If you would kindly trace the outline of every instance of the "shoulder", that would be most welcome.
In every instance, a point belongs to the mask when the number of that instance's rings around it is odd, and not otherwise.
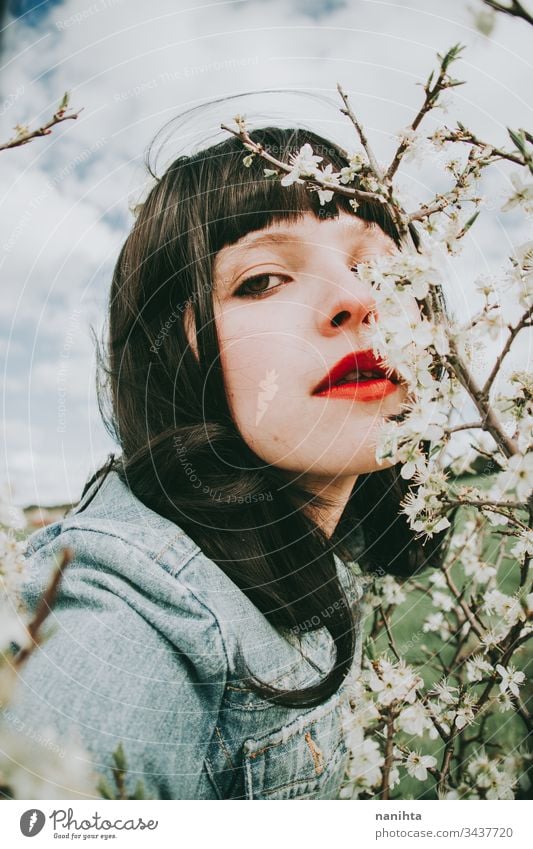
[[[74,556],[64,572],[57,601],[58,609],[76,608],[78,618],[95,610],[113,610],[127,628],[148,627],[166,640],[169,650],[176,647],[194,657],[202,656],[206,671],[219,677],[222,669],[238,676],[243,669],[242,645],[255,656],[259,665],[258,674],[268,674],[268,667],[288,646],[261,612],[225,573],[178,525],[153,511],[137,499],[116,473],[111,473],[100,487],[92,487],[77,506],[61,520],[32,534],[25,543],[28,572],[24,593],[27,604],[33,608],[44,591],[63,548],[70,548]],[[274,652],[266,651],[265,646],[276,647]]]
[[[27,568],[22,598],[31,612],[48,585],[64,549],[70,550],[71,558],[63,573],[54,609],[59,614],[70,610],[80,622],[84,617],[95,626],[95,616],[115,616],[124,634],[152,633],[152,639],[165,641],[169,651],[177,648],[193,655],[202,654],[210,672],[219,675],[227,663],[227,654],[217,613],[202,586],[210,582],[205,572],[215,572],[217,568],[179,527],[150,510],[120,485],[106,481],[94,509],[72,511],[63,519],[33,533],[27,540],[24,554]],[[204,650],[206,643],[212,648],[207,656]]]

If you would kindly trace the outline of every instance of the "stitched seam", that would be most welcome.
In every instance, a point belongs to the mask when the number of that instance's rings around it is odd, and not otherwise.
[[[210,757],[206,756],[204,763],[205,772],[215,791],[219,798],[219,799],[223,799],[224,797],[220,788],[219,787],[215,777],[215,771],[211,762]]]
[[[320,711],[319,715],[314,717],[309,715],[320,708],[324,708],[322,704],[317,708],[312,708],[308,714],[303,714],[288,723],[294,727],[284,735],[284,739],[280,739],[277,743],[267,745],[261,750],[259,750],[255,753],[248,753],[247,757],[253,757],[269,748],[277,747],[287,742],[295,736],[302,733],[303,729],[300,724],[300,720],[303,723],[302,717],[309,717],[308,721],[304,723],[304,727],[312,725],[332,713],[338,712],[342,703],[337,692],[332,698],[336,699],[335,703]]]
[[[69,531],[73,532],[92,533],[119,540],[125,543],[135,549],[150,562],[154,562],[153,558],[149,556],[146,549],[126,538],[118,535],[92,528],[82,528],[74,526],[61,529],[65,533]],[[227,654],[226,647],[220,624],[213,610],[204,603],[191,588],[187,583],[183,585],[200,606],[211,615],[217,627],[225,657],[227,669],[229,666],[229,660]],[[58,540],[58,535],[52,540],[46,543],[37,550],[45,548]],[[190,561],[200,550],[196,551],[181,565],[186,566]],[[165,568],[165,573],[171,577],[176,573],[170,574]],[[165,564],[159,563],[163,568]]]
[[[310,777],[297,779],[275,787],[271,789],[267,788],[261,788],[264,795],[270,795],[279,791],[296,787],[300,787],[303,785],[311,784],[312,788],[307,792],[311,792],[316,787],[320,787],[327,779],[332,770],[336,767],[339,760],[347,751],[341,740],[332,754],[326,768],[322,774],[322,781],[319,783],[317,779]],[[339,756],[337,757],[338,750],[343,750]]]
[[[313,739],[309,730],[307,731],[304,736],[311,753],[313,759],[315,770],[317,776],[323,772],[324,768],[324,758],[322,752]]]
[[[227,762],[233,770],[235,769],[234,765],[232,761],[231,756],[223,737],[220,728],[217,726],[215,726],[215,733],[218,739],[223,752]]]
[[[185,535],[183,531],[180,531],[168,541],[158,553],[153,556],[154,560],[158,561],[161,556],[172,547],[176,540]]]
[[[251,759],[254,758],[268,750],[268,749],[275,748],[281,744],[279,743],[275,744],[268,745],[264,747],[263,748],[251,753],[248,753],[248,757]]]
[[[289,675],[301,666],[301,660],[297,660],[286,672],[280,674],[279,676],[270,682],[273,686],[274,685],[278,684],[284,677]],[[254,692],[251,688],[247,687],[241,687],[229,684],[228,683],[226,689],[238,692],[247,692],[252,693]]]

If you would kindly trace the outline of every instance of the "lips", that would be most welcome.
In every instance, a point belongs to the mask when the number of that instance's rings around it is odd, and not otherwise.
[[[397,376],[392,374],[387,378],[385,365],[377,359],[373,351],[369,349],[364,351],[352,352],[337,363],[315,388],[312,394],[316,395],[329,392],[333,387],[355,385],[362,387],[384,381],[388,384],[394,385],[399,382]],[[343,378],[352,372],[356,373],[348,384],[343,382]],[[364,372],[369,374],[364,376]]]

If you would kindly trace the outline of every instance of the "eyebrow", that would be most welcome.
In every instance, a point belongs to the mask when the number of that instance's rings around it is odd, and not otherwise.
[[[281,231],[280,232],[266,233],[259,235],[253,235],[249,237],[247,241],[240,241],[227,246],[240,250],[249,251],[257,248],[263,245],[276,244],[287,244],[302,241],[295,233]],[[367,231],[371,228],[371,223],[360,218],[358,218],[351,223],[345,222],[344,226],[348,229],[350,238],[367,235]],[[228,259],[228,264],[232,265],[232,259]],[[359,230],[362,222],[364,230]]]
[[[247,242],[236,243],[234,246],[244,250],[249,250],[254,248],[263,244],[278,243],[285,243],[299,241],[301,241],[293,234],[281,232],[266,234],[250,238]]]
[[[281,231],[281,232],[268,233],[256,236],[251,236],[247,242],[235,243],[235,246],[245,250],[249,250],[259,245],[271,243],[283,243],[301,241],[295,234]],[[365,234],[368,228],[369,222],[359,218],[351,224],[345,223],[344,225],[348,230],[353,231],[349,236],[361,235]],[[360,225],[362,221],[364,228],[361,232]]]

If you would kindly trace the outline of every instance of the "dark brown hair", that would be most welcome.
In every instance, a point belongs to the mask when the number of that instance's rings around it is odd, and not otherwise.
[[[250,683],[261,696],[289,706],[314,706],[334,694],[352,665],[355,636],[353,615],[338,577],[333,551],[348,559],[350,533],[364,533],[364,548],[358,560],[363,569],[406,577],[439,560],[442,533],[423,544],[412,532],[398,505],[409,488],[396,467],[359,476],[333,537],[329,540],[305,510],[310,502],[319,507],[330,503],[295,484],[288,485],[283,470],[267,465],[246,445],[231,415],[224,390],[211,292],[212,263],[218,251],[247,234],[280,220],[294,221],[303,214],[337,216],[341,211],[354,215],[347,199],[337,195],[323,208],[316,193],[297,183],[287,187],[264,175],[265,163],[255,156],[249,169],[242,164],[247,151],[234,136],[192,155],[177,157],[153,186],[121,251],[114,272],[109,304],[109,333],[103,357],[99,352],[99,404],[106,426],[121,447],[121,455],[102,467],[86,486],[112,467],[142,502],[183,529],[276,627],[327,627],[336,646],[335,666],[318,685],[290,691],[276,690],[250,676]],[[309,130],[269,127],[252,131],[251,136],[285,162],[307,142],[336,170],[348,164],[345,151]],[[399,244],[397,233],[385,205],[361,204],[356,215],[379,226]],[[188,309],[194,317],[199,357],[190,348],[184,322]]]

